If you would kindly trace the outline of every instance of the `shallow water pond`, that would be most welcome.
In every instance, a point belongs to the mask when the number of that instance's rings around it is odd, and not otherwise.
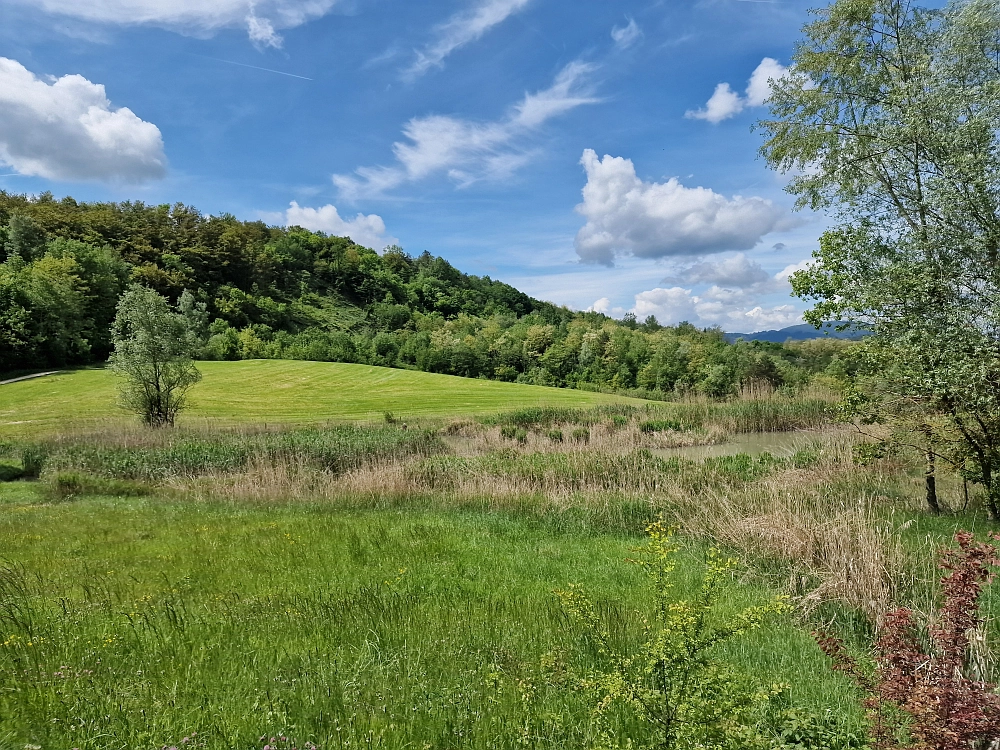
[[[766,452],[778,457],[789,457],[799,450],[806,448],[818,441],[823,441],[836,437],[845,437],[852,434],[846,430],[803,430],[787,432],[757,432],[737,434],[728,442],[714,444],[655,449],[652,453],[664,457],[681,457],[694,460],[741,454],[758,455]]]

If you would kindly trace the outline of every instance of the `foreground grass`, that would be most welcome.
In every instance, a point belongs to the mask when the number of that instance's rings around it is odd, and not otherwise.
[[[619,403],[644,404],[638,400],[591,392],[499,382],[353,364],[273,360],[197,363],[205,378],[190,393],[190,407],[182,416],[182,421],[189,424],[208,419],[223,423],[294,424],[381,419],[386,410],[403,419],[438,419],[489,414],[498,411],[528,407],[586,407]],[[128,419],[129,415],[118,409],[115,378],[108,370],[86,369],[0,386],[0,435],[37,435],[76,427],[106,424],[109,419]]]
[[[0,483],[0,545],[5,551],[0,577],[0,747],[159,748],[192,736],[206,748],[260,748],[259,738],[282,735],[331,747],[582,747],[588,741],[589,709],[569,675],[592,666],[594,657],[558,609],[551,591],[572,582],[588,587],[614,631],[635,635],[640,625],[631,608],[644,609],[640,571],[624,561],[637,538],[582,529],[570,531],[506,514],[406,510],[348,511],[321,504],[265,506],[96,497],[55,504],[46,502],[37,483]],[[790,683],[793,702],[850,716],[848,688],[822,668],[823,659],[807,635],[787,621],[732,646],[728,656],[759,680]],[[733,607],[762,599],[768,593],[751,585],[733,585],[726,602]],[[696,584],[697,564],[679,582],[683,591]],[[638,727],[622,724],[621,732],[639,737]],[[694,546],[686,552],[693,564],[701,551]]]
[[[577,582],[590,591],[609,630],[624,643],[634,643],[649,607],[636,567],[625,562],[645,522],[663,517],[687,534],[678,583],[680,596],[694,590],[705,545],[718,544],[748,562],[747,575],[727,589],[723,606],[736,608],[782,592],[790,594],[796,614],[731,645],[723,656],[762,683],[788,683],[787,701],[856,728],[860,706],[844,680],[832,673],[807,633],[813,627],[833,628],[862,653],[870,644],[873,625],[888,608],[904,602],[928,618],[934,608],[935,552],[960,526],[982,532],[985,518],[975,496],[966,512],[961,484],[940,476],[941,500],[957,512],[933,518],[924,513],[919,458],[899,454],[868,465],[857,465],[848,434],[812,430],[792,455],[729,456],[693,461],[670,453],[671,446],[721,438],[752,425],[816,426],[827,417],[823,403],[773,401],[716,405],[530,407],[424,429],[381,426],[192,428],[153,432],[134,426],[0,442],[0,475],[16,478],[31,461],[42,468],[40,482],[0,482],[0,748],[260,748],[271,736],[293,738],[276,746],[428,748],[585,747],[592,743],[591,703],[579,688],[581,676],[598,666],[600,656],[557,607],[552,590]],[[999,637],[1000,597],[985,597],[986,644]],[[643,741],[643,728],[619,714],[614,742]],[[992,677],[994,660],[985,644],[977,652],[977,669]]]

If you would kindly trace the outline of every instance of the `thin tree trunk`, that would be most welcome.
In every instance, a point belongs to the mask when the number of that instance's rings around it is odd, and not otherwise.
[[[994,522],[1000,522],[1000,508],[998,508],[997,495],[1000,494],[1000,487],[997,487],[994,479],[992,470],[989,469],[984,472],[984,483],[987,495],[986,499],[990,520]]]
[[[936,514],[940,514],[941,510],[937,497],[936,486],[935,463],[935,456],[933,451],[927,450],[926,455],[925,486],[926,486],[926,499],[928,506],[932,513]]]

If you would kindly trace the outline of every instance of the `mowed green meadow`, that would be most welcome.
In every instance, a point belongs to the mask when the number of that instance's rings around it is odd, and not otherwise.
[[[234,362],[198,362],[204,379],[190,390],[188,409],[179,417],[182,425],[208,421],[225,423],[290,424],[376,420],[389,410],[400,419],[436,419],[474,416],[533,406],[588,407],[613,403],[644,404],[639,400],[591,392],[465,378],[414,371],[353,364],[279,360],[254,360]],[[0,436],[17,436],[105,424],[108,419],[129,419],[129,415],[118,407],[115,376],[105,369],[82,369],[0,386]]]

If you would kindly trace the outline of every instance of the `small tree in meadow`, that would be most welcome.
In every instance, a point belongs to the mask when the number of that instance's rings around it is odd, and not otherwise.
[[[200,380],[201,376],[192,359],[200,344],[197,333],[193,328],[189,316],[172,308],[166,299],[151,289],[135,286],[125,293],[119,302],[112,330],[114,349],[110,359],[111,369],[121,377],[120,392],[123,405],[139,414],[145,423],[152,427],[173,426],[178,412],[183,408],[188,389]]]

